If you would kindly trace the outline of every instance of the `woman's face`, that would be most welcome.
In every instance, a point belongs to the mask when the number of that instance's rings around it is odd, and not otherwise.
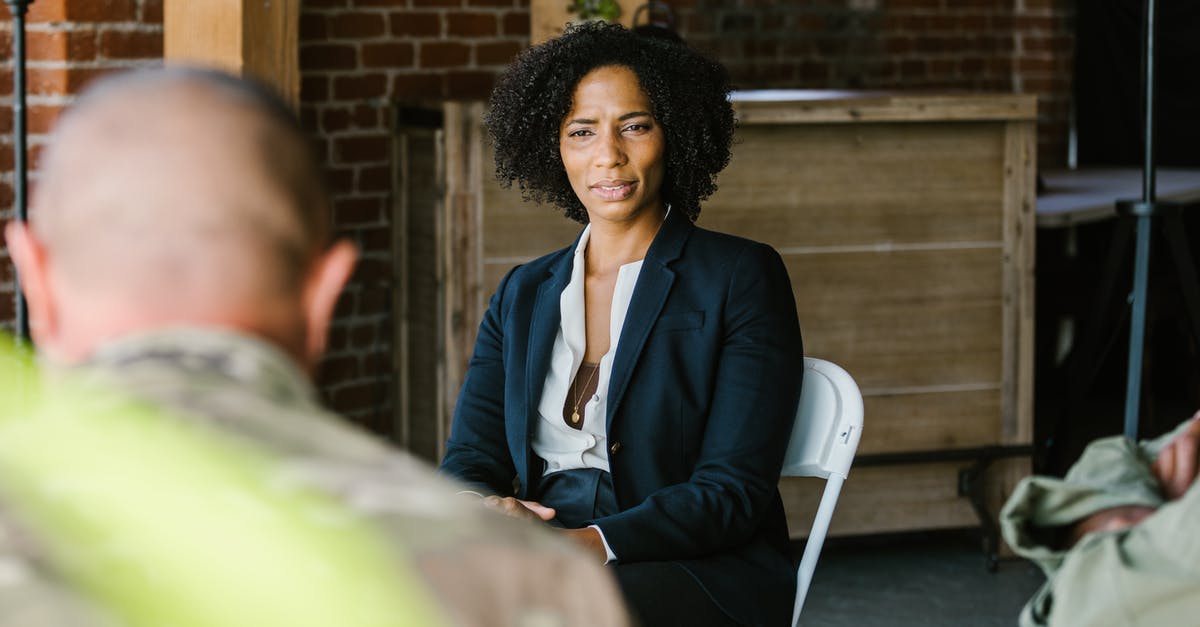
[[[560,126],[560,154],[573,190],[587,210],[591,222],[626,222],[640,219],[659,219],[665,210],[660,194],[664,173],[664,132],[653,117],[650,99],[641,88],[635,73],[625,66],[606,66],[595,69],[582,78],[574,91],[571,108]]]

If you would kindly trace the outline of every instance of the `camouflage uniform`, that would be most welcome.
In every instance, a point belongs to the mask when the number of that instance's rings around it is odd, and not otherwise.
[[[1177,500],[1165,502],[1159,483],[1150,468],[1159,451],[1178,433],[1179,429],[1154,440],[1135,444],[1120,436],[1094,441],[1064,478],[1028,477],[1019,484],[1000,515],[1005,538],[1018,554],[1039,564],[1048,580],[1027,604],[1020,617],[1022,627],[1128,625],[1153,627],[1200,624],[1200,544],[1196,528],[1200,521],[1200,482]],[[1072,525],[1099,511],[1122,506],[1156,507],[1156,512],[1135,526],[1120,531],[1090,533],[1069,550],[1059,549],[1060,539]]]
[[[605,569],[547,530],[490,513],[469,497],[455,495],[459,488],[417,460],[353,428],[320,407],[313,387],[290,359],[270,345],[237,333],[197,329],[175,329],[127,337],[102,347],[80,372],[87,381],[117,388],[194,423],[271,454],[278,462],[279,482],[296,482],[330,493],[381,528],[401,558],[413,563],[451,619],[461,625],[626,625],[628,619],[615,586]],[[0,519],[0,616],[5,627],[56,627],[95,624],[95,617],[84,618],[37,565],[36,549],[15,532],[7,534]],[[11,620],[20,609],[31,617],[23,622]]]

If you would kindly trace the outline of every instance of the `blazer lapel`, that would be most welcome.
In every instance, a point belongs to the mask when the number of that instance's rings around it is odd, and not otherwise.
[[[676,276],[668,264],[678,258],[685,242],[693,227],[691,220],[681,211],[671,211],[648,251],[629,305],[611,369],[606,417],[606,427],[611,432],[613,418],[622,400],[634,367],[638,361],[648,335],[664,305]]]
[[[562,291],[569,284],[572,268],[573,252],[578,243],[578,237],[575,244],[563,252],[550,268],[546,277],[539,286],[530,321],[527,360],[525,371],[525,423],[520,433],[515,434],[518,446],[525,451],[524,472],[519,468],[518,473],[522,480],[522,487],[536,479],[530,475],[532,456],[530,441],[536,424],[538,408],[561,318],[560,299]]]

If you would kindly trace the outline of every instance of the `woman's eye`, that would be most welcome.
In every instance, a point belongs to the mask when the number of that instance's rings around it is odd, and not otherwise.
[[[643,132],[649,130],[649,125],[642,123],[634,123],[636,124],[631,124],[625,127],[624,131],[637,132]]]
[[[578,129],[568,133],[568,137],[581,137],[593,134],[590,129]]]

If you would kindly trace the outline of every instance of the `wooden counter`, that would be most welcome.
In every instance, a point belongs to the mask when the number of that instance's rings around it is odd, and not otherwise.
[[[841,535],[978,525],[970,503],[959,495],[959,473],[973,462],[928,454],[1031,443],[1032,380],[1035,100],[1032,96],[871,94],[834,92],[747,92],[734,95],[740,124],[731,164],[719,179],[720,189],[704,206],[699,225],[769,243],[782,253],[792,278],[807,354],[840,363],[857,379],[865,395],[866,419],[860,455],[891,458],[889,465],[857,466],[847,482],[830,532]],[[444,192],[437,231],[442,289],[440,394],[442,436],[487,297],[510,266],[569,244],[579,227],[556,216],[557,210],[521,202],[518,193],[498,188],[479,122],[482,104],[450,104],[444,108]],[[794,532],[803,536],[815,509],[819,486],[808,480],[786,480],[782,487]],[[1029,467],[1028,457],[997,460],[984,475],[991,512]],[[893,463],[908,453],[921,453],[926,463]]]

